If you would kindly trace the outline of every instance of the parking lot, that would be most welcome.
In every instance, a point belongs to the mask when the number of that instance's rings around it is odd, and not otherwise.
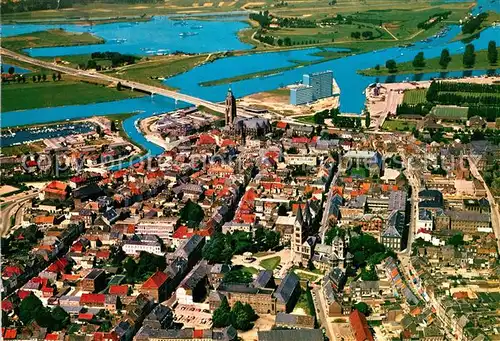
[[[209,312],[208,307],[204,307],[204,305],[189,305],[179,304],[175,307],[174,314],[174,318],[175,322],[184,324],[184,327],[191,327],[199,329],[210,329],[212,325],[212,314]]]

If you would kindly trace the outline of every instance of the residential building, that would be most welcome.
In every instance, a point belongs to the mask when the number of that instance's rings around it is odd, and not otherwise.
[[[349,316],[349,321],[353,334],[355,337],[356,341],[374,341],[374,339],[367,322],[366,317],[362,313],[357,310],[353,310],[353,311]]]
[[[105,286],[106,277],[104,269],[93,269],[82,279],[80,287],[84,291],[93,292],[97,292],[102,290]]]
[[[308,74],[303,75],[303,83],[304,85],[312,87],[312,93],[313,100],[316,100],[333,96],[333,72],[329,70],[326,71]]]
[[[132,240],[128,240],[123,243],[122,248],[124,252],[128,255],[137,255],[142,251],[150,253],[157,255],[163,255],[161,248],[161,244],[159,242],[146,240],[144,241]]]
[[[404,213],[400,211],[392,211],[387,220],[385,228],[381,235],[381,243],[386,247],[391,250],[395,251],[399,251],[406,246],[404,241],[404,237],[406,230],[406,217]]]
[[[174,217],[161,217],[157,218],[144,218],[139,221],[135,227],[135,233],[142,235],[156,235],[166,243],[170,243],[172,239],[172,235],[178,220],[178,218]]]
[[[152,297],[157,302],[161,302],[166,299],[167,291],[167,286],[168,276],[165,272],[157,271],[147,280],[143,284],[140,290],[140,292],[148,295]]]
[[[290,104],[295,105],[301,105],[313,102],[313,91],[314,91],[312,86],[304,85],[305,84],[301,84],[293,86],[290,89]]]

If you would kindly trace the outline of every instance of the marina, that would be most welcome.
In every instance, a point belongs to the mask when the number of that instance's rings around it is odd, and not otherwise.
[[[85,133],[95,130],[95,126],[90,123],[69,123],[65,124],[57,124],[46,126],[29,127],[24,129],[13,132],[13,128],[2,132],[0,139],[0,146],[3,147],[13,146],[36,141],[51,138],[68,136],[69,135]]]

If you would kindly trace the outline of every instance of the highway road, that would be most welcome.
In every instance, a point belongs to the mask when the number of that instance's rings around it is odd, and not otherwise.
[[[499,207],[495,200],[495,199],[490,190],[476,166],[471,157],[468,157],[469,163],[469,167],[472,174],[475,177],[480,181],[481,181],[486,190],[488,200],[490,205],[492,230],[493,229],[497,242],[497,251],[500,250],[500,218]]]
[[[38,195],[38,191],[34,192],[32,191],[28,191],[15,196],[15,198],[10,200],[5,201],[3,204],[7,203],[9,204],[2,209],[0,214],[1,232],[1,236],[7,235],[11,227],[11,216],[15,215],[16,219],[15,224],[20,224],[21,220],[23,208],[21,208],[27,201],[32,199]],[[18,212],[21,211],[21,213]]]

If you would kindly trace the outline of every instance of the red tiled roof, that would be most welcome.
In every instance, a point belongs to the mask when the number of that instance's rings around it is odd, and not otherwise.
[[[282,121],[281,121],[277,123],[276,127],[280,129],[286,129],[287,125],[287,123]]]
[[[2,328],[2,333],[3,339],[15,339],[17,336],[17,330],[15,329],[10,329]]]
[[[209,144],[216,144],[216,139],[211,136],[207,134],[200,134],[199,138],[197,142],[198,145]]]
[[[95,332],[94,335],[94,341],[118,341],[119,339],[118,334],[117,336],[116,332]]]
[[[194,329],[193,332],[193,338],[203,338],[203,334],[204,334],[203,330],[199,329],[201,330]]]
[[[13,305],[11,301],[7,299],[4,299],[1,303],[1,309],[6,312],[11,311],[13,309]]]
[[[2,274],[2,276],[6,277],[10,277],[15,274],[19,275],[23,272],[21,268],[17,266],[6,266]]]
[[[54,224],[55,216],[37,216],[36,218],[35,216],[34,223],[37,224]]]
[[[63,258],[57,260],[53,263],[47,268],[47,271],[51,272],[55,272],[59,273],[64,272],[69,263],[67,259]]]
[[[464,299],[468,298],[468,294],[467,292],[459,291],[460,292],[456,292],[453,294],[453,298],[456,299]]]
[[[80,313],[78,317],[78,319],[83,320],[92,320],[94,316],[92,313]]]
[[[80,176],[75,176],[70,179],[70,183],[71,182],[78,184],[82,183],[86,181],[86,179]]]
[[[350,324],[353,331],[354,336],[357,341],[375,341],[369,329],[368,324],[366,318],[362,313],[357,310],[354,310],[349,317]]]
[[[57,333],[47,333],[45,337],[45,340],[59,340],[59,334]]]
[[[103,259],[108,259],[110,256],[110,251],[108,250],[98,250],[96,254],[96,258]]]
[[[164,284],[168,277],[166,273],[159,271],[158,271],[150,277],[142,286],[143,289],[158,289]]]
[[[129,290],[129,286],[127,285],[111,285],[108,292],[109,292],[109,294],[121,296],[125,296],[127,295]]]
[[[58,181],[53,181],[47,185],[44,190],[44,192],[46,192],[61,195],[66,195],[67,193],[67,189],[68,185],[65,183]]]
[[[31,293],[30,291],[22,290],[18,290],[17,294],[21,300],[22,300],[30,295]]]
[[[103,294],[92,294],[84,293],[80,298],[80,304],[93,304],[95,303],[104,304],[105,300],[105,295]]]
[[[308,144],[310,142],[309,138],[305,137],[295,137],[293,138],[292,139],[292,143]]]

